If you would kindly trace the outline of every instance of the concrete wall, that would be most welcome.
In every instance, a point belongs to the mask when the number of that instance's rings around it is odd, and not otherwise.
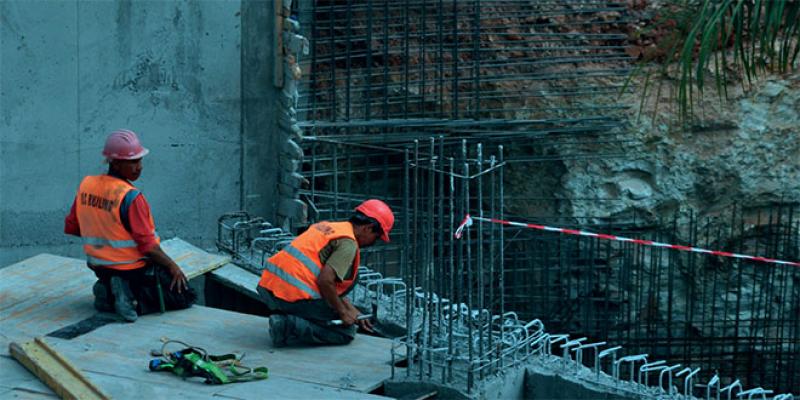
[[[117,128],[134,129],[151,152],[144,160],[144,171],[136,184],[150,202],[159,234],[165,238],[177,236],[202,247],[211,246],[216,235],[216,218],[223,212],[244,208],[255,214],[274,217],[277,172],[272,134],[276,119],[272,107],[277,90],[272,85],[273,4],[269,1],[58,1],[0,0],[0,267],[42,252],[78,257],[82,254],[77,240],[63,234],[63,223],[82,175],[106,172],[100,153],[107,134]]]

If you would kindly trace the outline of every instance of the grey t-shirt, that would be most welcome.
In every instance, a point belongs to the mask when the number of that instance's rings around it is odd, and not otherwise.
[[[322,264],[331,267],[335,272],[340,281],[352,278],[355,271],[352,268],[357,249],[357,245],[355,241],[349,238],[338,238],[330,241],[319,253],[320,260]]]

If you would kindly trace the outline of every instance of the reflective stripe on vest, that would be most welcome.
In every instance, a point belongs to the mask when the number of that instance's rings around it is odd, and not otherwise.
[[[349,222],[320,222],[312,226],[283,249],[271,257],[263,270],[259,285],[268,290],[279,299],[289,302],[321,298],[317,281],[323,267],[322,262],[319,257],[319,252],[333,240],[347,238],[356,242],[356,251],[352,266],[353,272],[350,278],[335,283],[335,288],[338,296],[344,295],[355,283],[358,274],[357,270],[360,260],[360,254],[355,237],[352,226]]]
[[[317,278],[321,272],[320,268],[307,256],[290,244],[286,246],[282,249],[295,258],[312,272]]]
[[[300,290],[304,291],[307,295],[313,299],[319,299],[321,298],[320,294],[300,280],[290,275],[272,263],[268,261],[264,264],[267,270],[289,284]]]
[[[104,238],[96,237],[87,237],[83,236],[82,239],[83,243],[87,245],[98,246],[109,246],[115,248],[137,247],[137,243],[133,240],[109,240]]]
[[[135,262],[146,260],[143,258],[132,260],[125,260],[116,262],[104,260],[94,257],[87,255],[87,260],[90,264],[100,266],[116,266],[137,263]]]

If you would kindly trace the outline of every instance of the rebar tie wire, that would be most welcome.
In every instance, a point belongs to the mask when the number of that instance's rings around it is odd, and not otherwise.
[[[584,236],[607,240],[632,243],[647,246],[666,248],[689,252],[707,254],[724,257],[735,258],[767,263],[796,266],[800,268],[800,262],[780,260],[771,258],[741,254],[715,250],[710,250],[691,246],[677,245],[641,239],[634,239],[613,235],[596,233],[579,230],[546,226],[542,225],[489,218],[471,216],[468,213],[456,230],[454,234],[455,239],[460,239],[463,235],[464,229],[472,226],[475,221],[527,228],[578,236]]]

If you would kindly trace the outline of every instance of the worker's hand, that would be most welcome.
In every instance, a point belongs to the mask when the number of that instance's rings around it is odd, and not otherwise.
[[[357,320],[358,325],[364,330],[371,333],[373,332],[373,326],[370,320],[368,319],[364,319],[362,320]]]
[[[178,293],[181,293],[182,291],[187,289],[188,285],[187,279],[185,275],[181,269],[176,265],[171,266],[167,269],[172,277],[172,280],[169,287],[170,291],[174,290],[176,287]]]
[[[349,313],[355,313],[355,319],[354,323],[355,323],[364,330],[368,332],[373,332],[372,327],[373,327],[371,322],[369,319],[365,319],[359,320],[358,317],[362,313],[356,307],[352,305],[346,297],[342,301],[347,309]],[[343,317],[343,323],[344,321],[346,326],[349,326],[351,324],[347,324]]]
[[[350,326],[358,322],[357,318],[359,314],[360,314],[358,310],[353,307],[345,307],[344,310],[340,311],[340,317],[343,323],[343,326]]]

